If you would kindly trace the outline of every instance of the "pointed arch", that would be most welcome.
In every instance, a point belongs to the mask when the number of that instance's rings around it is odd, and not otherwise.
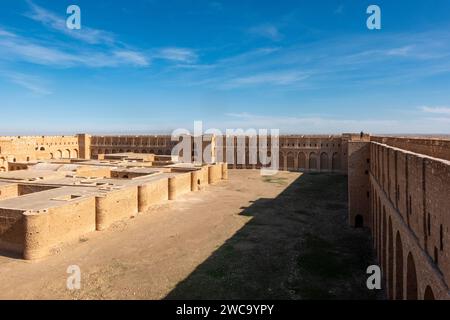
[[[340,163],[339,154],[336,152],[334,152],[332,156],[332,171],[336,171],[340,170]]]
[[[300,152],[298,155],[298,168],[301,169],[305,169],[306,167],[306,156],[304,152]]]
[[[316,170],[318,169],[317,162],[317,154],[313,152],[311,154],[310,152],[309,159],[309,169],[312,170]]]
[[[403,298],[403,250],[401,237],[399,231],[397,231],[396,238],[396,247],[395,268],[396,269],[395,276],[396,279],[395,284],[396,282],[395,289],[395,299],[398,300],[402,300]]]
[[[417,300],[418,298],[417,281],[416,269],[414,259],[411,252],[408,254],[407,261],[407,271],[406,292],[406,296],[407,300]]]
[[[320,156],[320,170],[325,171],[329,169],[328,162],[328,154],[326,152],[322,152]]]

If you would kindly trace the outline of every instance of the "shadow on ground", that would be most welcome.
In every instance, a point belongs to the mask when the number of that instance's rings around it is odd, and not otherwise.
[[[375,262],[368,230],[351,228],[347,224],[347,184],[346,177],[341,175],[311,173],[302,175],[290,185],[282,178],[260,177],[267,183],[286,184],[286,189],[274,199],[259,199],[246,208],[242,208],[241,215],[252,216],[251,220],[191,273],[186,279],[182,281],[167,295],[165,299],[374,299],[381,298],[381,293],[368,290],[366,286],[366,268]]]

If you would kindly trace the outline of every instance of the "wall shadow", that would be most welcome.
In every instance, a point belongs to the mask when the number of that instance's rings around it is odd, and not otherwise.
[[[375,261],[371,244],[370,235],[366,230],[349,227],[347,223],[347,177],[339,174],[305,173],[289,185],[278,177],[268,178],[267,183],[286,183],[286,189],[273,199],[262,198],[255,201],[248,207],[242,209],[241,215],[249,216],[253,218],[239,230],[170,292],[164,299],[373,299],[380,298],[379,294],[367,289],[366,284],[367,277],[365,269]]]

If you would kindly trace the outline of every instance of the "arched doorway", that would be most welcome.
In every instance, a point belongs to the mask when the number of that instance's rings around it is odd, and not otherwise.
[[[355,228],[363,228],[364,225],[363,216],[358,214],[358,215],[355,216]]]
[[[387,242],[387,227],[386,214],[386,210],[384,206],[383,207],[383,212],[382,231],[382,268],[384,276],[387,270],[387,262],[386,264],[387,256],[387,250],[386,246]]]
[[[328,157],[327,153],[323,152],[322,152],[320,156],[320,170],[324,170],[322,171],[328,170]]]
[[[287,169],[290,170],[294,170],[295,168],[294,154],[291,152],[290,151],[287,155]]]
[[[57,159],[61,159],[63,155],[62,151],[61,150],[57,150]]]
[[[73,158],[78,158],[78,150],[74,149],[72,153]]]
[[[406,286],[407,284],[406,292],[406,296],[407,300],[418,300],[417,281],[416,270],[415,266],[414,259],[411,252],[408,254],[407,261],[407,279]]]
[[[402,243],[399,231],[397,231],[396,238],[396,244],[395,271],[395,280],[396,278],[395,285],[395,299],[398,300],[402,300],[403,298],[403,250]]]
[[[317,164],[317,156],[313,151],[311,154],[310,152],[309,159],[309,169],[312,170],[316,170],[318,169]]]
[[[430,286],[427,286],[425,290],[424,299],[425,300],[435,300],[434,294]]]
[[[337,152],[335,152],[334,154],[333,152],[332,159],[332,169],[333,171],[337,171],[340,170],[340,165],[339,156]]]
[[[391,300],[393,297],[393,267],[394,251],[393,244],[394,246],[393,235],[392,222],[391,217],[389,217],[388,230],[389,241],[388,242],[388,296]]]
[[[285,163],[284,165],[285,158],[284,153],[280,152],[279,161],[280,161],[279,164],[279,168],[282,170],[286,170]]]
[[[298,155],[298,165],[299,169],[305,169],[306,167],[306,157],[305,153],[301,152]]]

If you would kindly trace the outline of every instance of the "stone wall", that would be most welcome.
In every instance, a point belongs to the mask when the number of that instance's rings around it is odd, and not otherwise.
[[[382,269],[385,287],[388,297],[392,299],[449,299],[450,267],[450,251],[447,247],[450,243],[449,229],[450,221],[449,211],[450,205],[450,161],[432,157],[372,141],[369,145],[370,151],[370,165],[368,183],[370,190],[370,199],[367,206],[360,206],[362,202],[367,201],[366,196],[353,186],[349,186],[349,220],[352,225],[356,224],[356,215],[363,217],[364,225],[370,228],[379,263]],[[366,168],[358,166],[351,168],[352,160],[349,156],[349,184],[353,184],[355,180],[362,182],[363,172]]]

